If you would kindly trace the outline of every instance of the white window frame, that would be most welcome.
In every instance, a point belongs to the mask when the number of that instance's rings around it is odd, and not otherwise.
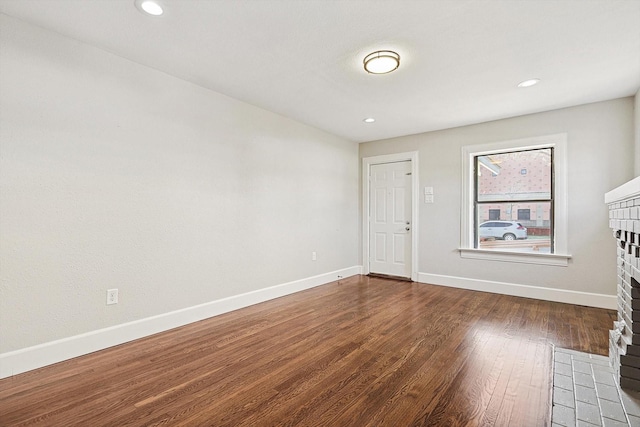
[[[462,258],[469,258],[498,261],[561,266],[567,266],[571,257],[568,250],[568,214],[567,183],[568,179],[567,168],[567,134],[563,133],[536,137],[482,144],[472,145],[462,147],[463,166],[462,171],[462,185],[461,240],[459,251]],[[554,148],[554,254],[546,254],[480,249],[474,247],[474,194],[475,190],[474,177],[474,160],[475,156],[494,154],[503,152],[540,149],[543,148]]]

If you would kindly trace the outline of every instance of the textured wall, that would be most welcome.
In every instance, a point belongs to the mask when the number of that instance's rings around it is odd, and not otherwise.
[[[357,265],[358,160],[357,145],[277,115],[234,100],[94,48],[0,15],[2,31],[0,35],[0,236],[0,352],[6,352],[238,294]],[[120,304],[105,306],[107,288],[120,288]],[[311,251],[317,251],[318,261],[311,262]]]
[[[608,210],[604,202],[604,194],[632,178],[634,165],[633,98],[620,99],[463,127],[361,144],[359,156],[364,157],[408,151],[419,151],[420,163],[420,186],[434,186],[435,204],[420,204],[419,271],[425,273],[612,295],[616,293],[615,243],[607,226]],[[558,267],[460,258],[457,248],[460,244],[462,159],[461,146],[494,142],[567,132],[568,144],[568,249],[573,257],[568,267]]]

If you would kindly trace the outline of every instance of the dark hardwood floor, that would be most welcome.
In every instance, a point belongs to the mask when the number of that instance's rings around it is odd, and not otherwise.
[[[392,280],[357,276],[274,300],[0,381],[0,426],[62,426],[357,426],[549,426],[552,345],[606,355],[608,331],[615,317],[614,311]]]

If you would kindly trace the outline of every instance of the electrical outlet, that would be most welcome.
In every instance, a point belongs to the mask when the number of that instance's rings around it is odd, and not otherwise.
[[[316,261],[317,259],[317,254],[314,250],[311,255],[311,259],[312,261]]]
[[[108,289],[107,292],[107,302],[106,300],[107,305],[117,304],[118,302],[118,289]]]

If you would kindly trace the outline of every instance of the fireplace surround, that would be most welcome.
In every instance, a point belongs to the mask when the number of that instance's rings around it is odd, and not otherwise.
[[[640,391],[640,177],[639,177],[611,191],[605,195],[605,202],[609,208],[609,224],[617,243],[617,318],[609,335],[609,353],[610,363],[614,370],[616,378],[621,388]]]

